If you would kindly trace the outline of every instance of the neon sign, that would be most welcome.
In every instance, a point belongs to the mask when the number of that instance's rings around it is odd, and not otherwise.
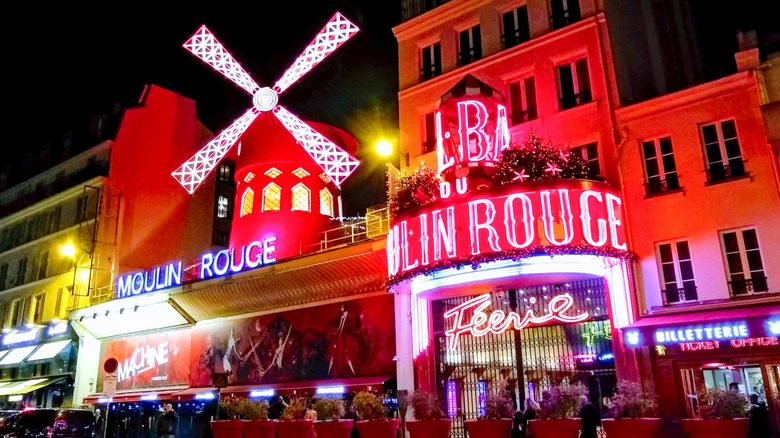
[[[236,248],[232,248],[219,251],[215,253],[206,253],[201,258],[200,278],[205,279],[217,277],[246,270],[273,263],[276,261],[275,253],[276,249],[275,245],[276,237],[271,237],[261,241],[254,241],[241,247],[236,255]]]
[[[586,346],[593,347],[598,339],[612,340],[611,324],[609,320],[605,320],[600,323],[600,329],[599,326],[599,322],[594,321],[582,323],[582,332],[581,336]]]
[[[413,210],[411,215],[398,215],[387,236],[388,271],[391,278],[414,269],[454,260],[492,253],[510,252],[535,247],[559,247],[575,245],[618,250],[626,250],[621,209],[622,202],[615,190],[601,182],[559,181],[554,183],[544,182],[535,184],[537,190],[529,189],[529,184],[475,192],[471,196],[445,204],[442,200],[422,209]]]
[[[161,267],[156,267],[150,270],[129,274],[118,279],[116,291],[116,298],[123,298],[151,292],[175,286],[181,285],[182,275],[182,261],[170,263]]]
[[[564,314],[574,305],[574,299],[568,294],[557,295],[551,298],[548,304],[548,314],[541,316],[536,316],[531,308],[522,315],[514,312],[505,312],[501,310],[495,310],[489,315],[484,311],[490,304],[490,294],[484,294],[468,301],[444,313],[444,318],[454,318],[454,324],[452,328],[446,331],[450,351],[456,349],[460,335],[469,334],[476,337],[480,337],[489,333],[499,334],[511,328],[515,330],[521,330],[527,327],[547,324],[554,321],[569,323],[581,322],[586,320],[590,317],[587,312],[574,316]],[[467,324],[464,320],[467,311],[472,311],[471,319]]]
[[[461,100],[456,103],[456,115],[445,117],[441,109],[436,112],[434,117],[437,145],[438,167],[439,175],[451,167],[458,164],[494,162],[499,160],[501,150],[508,148],[510,138],[507,119],[507,114],[505,106],[500,104],[495,104],[495,109],[491,115],[485,104],[478,100]],[[456,124],[453,130],[451,124]]]
[[[655,341],[660,344],[665,344],[687,342],[713,340],[724,340],[750,337],[747,323],[738,323],[728,322],[726,323],[717,323],[704,326],[688,327],[673,329],[662,329],[656,330],[653,337]]]
[[[2,344],[5,346],[9,346],[16,345],[24,343],[33,342],[37,341],[39,336],[40,330],[36,328],[20,331],[13,331],[4,335],[3,337]]]
[[[736,348],[740,348],[758,346],[776,346],[780,345],[780,340],[776,337],[760,337],[758,338],[736,339],[730,341],[731,346]]]
[[[119,364],[117,372],[117,383],[154,369],[158,366],[168,363],[168,355],[169,351],[168,346],[168,341],[163,341],[156,348],[149,345],[143,346],[136,349],[130,358]]]

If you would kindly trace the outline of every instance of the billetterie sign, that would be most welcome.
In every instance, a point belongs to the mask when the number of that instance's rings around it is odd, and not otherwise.
[[[198,279],[203,280],[254,269],[261,266],[271,264],[276,261],[276,237],[270,237],[260,241],[254,241],[239,248],[232,248],[206,253],[201,256]],[[124,298],[182,285],[182,262],[178,261],[144,271],[133,273],[118,278],[116,286],[116,298]]]
[[[388,272],[391,278],[417,268],[451,260],[455,261],[473,256],[495,254],[532,247],[548,247],[576,245],[619,250],[627,250],[622,215],[622,201],[617,192],[605,183],[580,180],[554,180],[511,185],[467,193],[464,189],[463,196],[452,196],[403,213],[395,218],[387,237]]]

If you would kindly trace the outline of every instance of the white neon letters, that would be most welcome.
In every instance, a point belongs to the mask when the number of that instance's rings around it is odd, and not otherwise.
[[[500,251],[498,234],[492,224],[495,218],[496,210],[492,202],[485,200],[470,201],[469,203],[470,228],[472,247],[472,255],[476,255],[481,253],[480,247],[479,230],[483,229],[488,231],[488,241],[490,246],[493,251]],[[485,207],[485,221],[480,223],[479,219],[478,207],[481,205]]]
[[[436,210],[432,212],[433,224],[434,256],[434,260],[439,262],[442,258],[441,246],[443,242],[448,259],[456,256],[455,221],[455,206],[446,208],[446,213],[447,223],[445,225],[441,217],[441,210]]]
[[[160,343],[156,348],[149,345],[142,346],[136,349],[131,357],[119,363],[117,374],[117,383],[129,378],[154,369],[159,366],[168,363],[168,341]]]
[[[513,194],[508,197],[504,205],[504,222],[506,229],[507,239],[510,245],[516,248],[523,248],[529,246],[535,238],[533,212],[530,198],[525,194]],[[522,208],[522,218],[525,241],[522,243],[518,243],[517,238],[516,220],[514,203],[518,199]]]
[[[484,103],[477,100],[466,100],[457,102],[457,134],[445,130],[445,122],[441,111],[435,111],[434,116],[434,121],[436,137],[438,170],[439,175],[457,163],[477,163],[489,161],[497,161],[500,157],[500,152],[510,146],[510,137],[507,118],[506,109],[503,105],[497,105],[495,112],[494,129],[492,123],[493,119]]]
[[[551,244],[559,246],[569,244],[573,239],[573,217],[569,200],[569,194],[567,189],[557,190],[561,207],[560,218],[563,225],[564,235],[563,240],[558,241],[556,237],[554,219],[551,208],[550,195],[551,191],[544,191],[540,192],[542,213],[544,223],[545,237]]]
[[[590,190],[582,193],[580,197],[580,208],[581,212],[580,216],[582,224],[584,239],[591,245],[599,247],[605,245],[608,237],[607,232],[607,221],[604,219],[597,219],[598,233],[598,240],[594,240],[592,235],[590,209],[588,201],[592,197],[601,203],[602,201],[602,197],[601,193]]]

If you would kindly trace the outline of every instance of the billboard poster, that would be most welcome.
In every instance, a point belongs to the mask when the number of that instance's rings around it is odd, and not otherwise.
[[[191,330],[174,331],[114,340],[104,343],[101,347],[101,365],[109,358],[116,358],[119,364],[116,373],[116,390],[122,390],[185,385],[189,384],[189,373],[191,356],[190,352]],[[101,371],[99,375],[99,390],[102,390],[102,382],[105,373]]]
[[[209,386],[214,373],[229,373],[229,384],[257,384],[395,374],[395,337],[393,296],[389,295],[379,296],[200,326],[193,328],[192,337],[191,386]]]

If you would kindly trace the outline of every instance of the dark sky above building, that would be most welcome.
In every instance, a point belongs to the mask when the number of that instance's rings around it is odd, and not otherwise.
[[[204,6],[181,5],[173,7],[150,3],[122,2],[120,6],[107,2],[88,7],[68,5],[50,8],[29,2],[17,16],[6,15],[2,32],[6,45],[4,140],[1,148],[7,162],[48,142],[60,143],[63,133],[88,126],[95,114],[111,112],[116,101],[132,107],[146,83],[154,83],[194,99],[202,122],[217,133],[251,105],[251,97],[181,47],[202,23],[208,27],[260,85],[272,85],[337,10],[346,16],[362,30],[281,96],[280,102],[304,119],[317,120],[347,129],[361,141],[363,166],[345,187],[345,199],[365,206],[384,200],[384,163],[373,154],[373,144],[378,138],[397,136],[397,44],[390,28],[400,21],[400,7],[395,1],[339,0],[322,2],[207,2]]]

